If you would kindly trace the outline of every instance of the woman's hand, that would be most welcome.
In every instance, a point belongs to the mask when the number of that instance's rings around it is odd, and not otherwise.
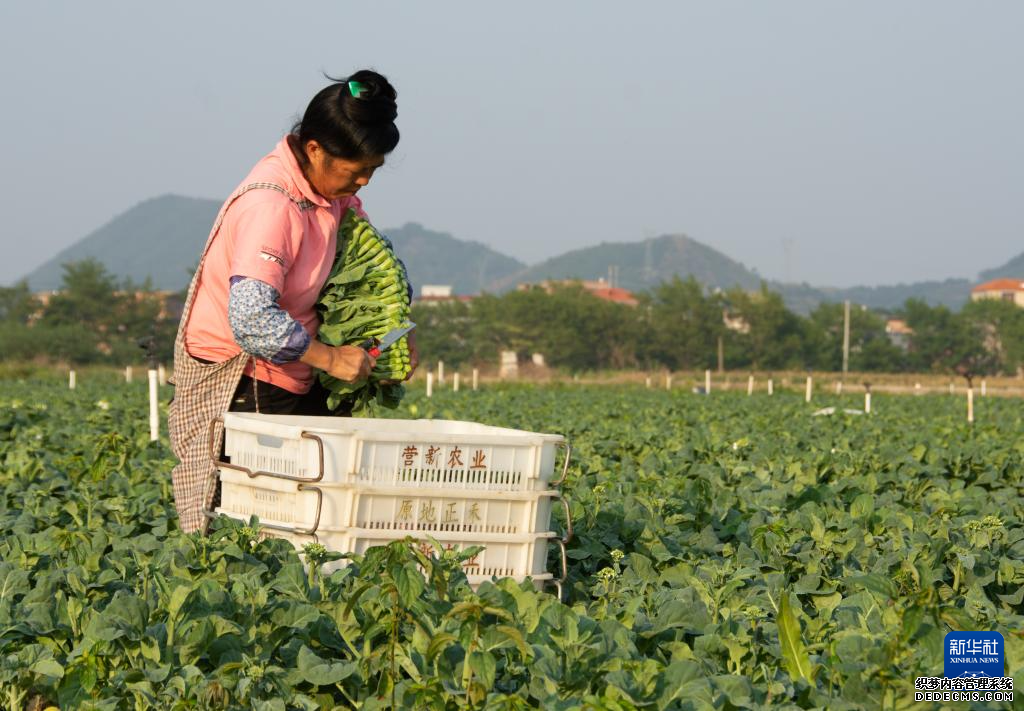
[[[318,341],[312,341],[309,348],[300,360],[346,382],[356,382],[366,380],[377,362],[365,349],[355,346],[328,346]]]

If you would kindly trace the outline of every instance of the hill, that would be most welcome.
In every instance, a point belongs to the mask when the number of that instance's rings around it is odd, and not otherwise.
[[[474,294],[484,290],[501,292],[514,288],[517,283],[569,278],[594,279],[608,276],[610,266],[617,267],[617,284],[638,293],[676,276],[693,277],[708,287],[758,289],[763,279],[753,270],[708,246],[681,234],[667,235],[639,242],[607,243],[571,251],[532,266],[473,241],[463,240],[410,223],[386,232],[409,267],[411,280],[417,289],[424,284],[451,284],[457,294]],[[26,276],[33,290],[57,289],[62,281],[62,264],[90,257],[100,260],[114,275],[140,283],[149,278],[155,288],[173,290],[185,287],[220,205],[214,200],[165,195],[142,202],[109,221]],[[850,301],[881,309],[897,308],[911,297],[957,309],[966,302],[973,282],[963,278],[873,287],[836,288],[768,281],[768,287],[781,293],[791,309],[806,314],[822,301]],[[999,267],[981,272],[982,281],[998,277],[1024,278],[1024,253]]]
[[[735,286],[751,289],[758,288],[762,280],[755,273],[721,253],[684,235],[667,235],[639,242],[621,243],[603,243],[597,246],[571,251],[496,281],[491,286],[493,290],[500,291],[514,288],[517,283],[538,282],[547,279],[595,279],[608,276],[610,264],[617,266],[616,284],[632,291],[644,291],[676,276],[686,278],[692,276],[705,285],[724,289]]]
[[[35,291],[57,289],[61,284],[63,272],[61,265],[90,257],[98,259],[114,275],[141,283],[148,278],[156,289],[177,290],[186,286],[220,207],[219,201],[170,195],[165,195],[139,203],[61,252],[26,276],[31,288]],[[424,283],[453,284],[456,293],[475,294],[493,281],[525,268],[525,264],[478,243],[458,240],[447,234],[428,230],[414,222],[401,228],[386,231],[409,266],[412,283],[416,289]]]
[[[996,268],[984,271],[979,274],[980,281],[987,281],[998,278],[1003,278],[1024,279],[1024,253],[1021,253],[1004,264]]]
[[[763,279],[757,273],[714,249],[683,235],[667,235],[638,242],[610,243],[571,251],[491,283],[491,290],[500,291],[514,288],[517,283],[538,282],[547,279],[595,279],[607,276],[610,264],[618,266],[617,285],[635,292],[644,291],[676,276],[686,278],[691,276],[709,287],[724,289],[738,286],[745,289],[758,289]],[[932,305],[944,305],[957,310],[968,300],[972,283],[964,279],[944,280],[872,287],[835,288],[767,281],[769,288],[782,294],[787,306],[797,312],[806,315],[822,302],[840,302],[846,299],[878,309],[898,308],[909,298],[921,299]]]
[[[524,263],[500,253],[478,242],[457,239],[446,233],[432,231],[417,223],[408,223],[402,227],[385,231],[399,255],[407,266],[409,277],[416,290],[423,284],[452,285],[455,294],[477,294],[492,284],[526,268]]]
[[[973,283],[967,279],[951,279],[941,281],[931,281],[879,286],[861,286],[846,288],[814,287],[807,284],[787,284],[771,282],[768,287],[781,293],[788,307],[798,313],[807,314],[822,302],[841,302],[847,299],[854,303],[882,310],[894,309],[901,306],[910,298],[920,299],[932,306],[942,305],[957,311],[968,301]]]
[[[213,200],[165,195],[142,202],[121,214],[61,252],[26,276],[31,288],[38,291],[58,288],[62,280],[62,264],[91,257],[98,259],[112,273],[122,278],[128,277],[139,284],[149,277],[156,289],[178,290],[187,284],[221,204]]]

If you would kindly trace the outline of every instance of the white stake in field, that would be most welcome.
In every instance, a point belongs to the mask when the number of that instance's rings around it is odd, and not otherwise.
[[[159,421],[158,394],[159,374],[157,369],[150,369],[148,373],[149,397],[149,414],[150,440],[155,441],[159,439]]]

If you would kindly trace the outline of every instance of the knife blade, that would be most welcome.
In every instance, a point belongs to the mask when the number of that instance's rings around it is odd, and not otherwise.
[[[401,338],[411,332],[416,326],[415,322],[410,322],[404,326],[393,329],[379,339],[369,339],[360,345],[367,350],[369,354],[375,358],[379,357],[382,353]]]

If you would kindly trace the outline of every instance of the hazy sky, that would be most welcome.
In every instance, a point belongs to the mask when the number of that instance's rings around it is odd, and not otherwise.
[[[685,233],[770,276],[841,286],[973,275],[1024,251],[1024,41],[1024,3],[1011,0],[828,2],[564,2],[190,2],[11,2],[0,5],[1,154],[0,196],[0,282],[8,283],[139,201],[169,192],[222,200],[274,145],[325,82],[321,71],[342,75],[368,65],[386,74],[398,89],[401,144],[362,196],[373,221],[384,229],[414,221],[531,261],[603,241],[632,241],[668,232]]]

